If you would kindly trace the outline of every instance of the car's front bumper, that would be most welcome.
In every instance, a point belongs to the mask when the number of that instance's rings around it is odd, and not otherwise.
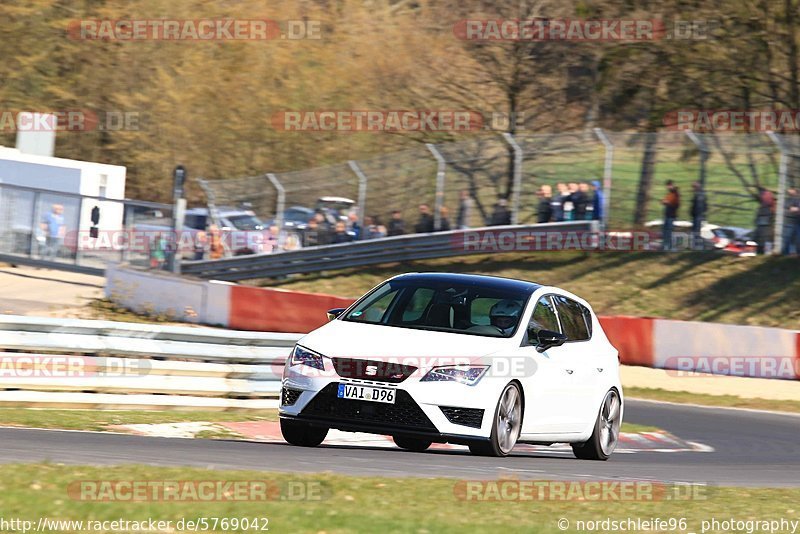
[[[482,381],[477,386],[468,386],[458,383],[422,382],[416,377],[412,377],[398,384],[393,384],[326,376],[306,377],[296,365],[286,370],[282,384],[282,388],[301,392],[292,396],[294,402],[289,405],[283,403],[284,394],[281,395],[280,418],[302,420],[314,425],[349,431],[388,435],[423,436],[435,442],[464,443],[488,439],[491,432],[491,423],[499,392],[490,380]],[[397,398],[394,404],[387,404],[338,398],[335,393],[339,383],[395,389]],[[454,416],[452,408],[465,410],[469,417],[460,418]]]

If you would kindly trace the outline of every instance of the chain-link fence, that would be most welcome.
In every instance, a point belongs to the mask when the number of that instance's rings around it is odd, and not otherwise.
[[[676,219],[692,221],[691,208],[696,181],[704,192],[707,205],[705,219],[709,224],[753,230],[764,190],[773,196],[771,229],[785,237],[784,227],[796,221],[787,207],[794,197],[787,196],[787,190],[800,183],[800,137],[763,133],[741,134],[696,134],[684,131],[652,133],[613,132],[598,130],[558,134],[526,134],[480,137],[461,142],[422,146],[373,158],[312,169],[264,176],[207,182],[217,205],[251,206],[262,219],[273,221],[280,210],[292,218],[315,212],[322,197],[344,197],[363,222],[365,215],[384,223],[398,209],[410,232],[419,218],[418,205],[428,203],[439,227],[482,226],[506,219],[521,224],[538,220],[542,186],[550,186],[555,196],[575,188],[583,189],[589,207],[580,217],[601,216],[608,229],[631,229],[663,219],[667,180],[672,180],[679,190],[681,202]],[[604,194],[606,204],[593,213],[593,197]]]

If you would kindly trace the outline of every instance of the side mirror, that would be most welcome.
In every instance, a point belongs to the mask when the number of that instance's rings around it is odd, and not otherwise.
[[[536,342],[536,348],[539,353],[544,352],[550,348],[560,346],[567,341],[567,337],[560,333],[547,330],[540,330],[530,338]]]
[[[335,308],[327,311],[327,318],[330,322],[336,318],[345,311],[346,308]]]

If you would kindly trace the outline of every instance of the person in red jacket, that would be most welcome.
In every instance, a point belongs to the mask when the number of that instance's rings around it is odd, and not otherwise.
[[[672,250],[672,238],[673,228],[680,205],[680,197],[679,190],[672,180],[666,181],[667,194],[662,201],[664,208],[664,217],[662,233],[662,249],[666,251]]]

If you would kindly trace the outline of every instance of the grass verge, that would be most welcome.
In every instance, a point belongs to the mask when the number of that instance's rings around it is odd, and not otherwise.
[[[744,398],[730,395],[716,395],[671,391],[653,388],[625,387],[624,391],[626,398],[637,398],[678,403],[725,407],[746,408],[751,409],[800,413],[800,401]]]
[[[170,423],[203,421],[208,422],[277,421],[277,410],[223,411],[109,411],[53,409],[7,408],[0,408],[0,425],[7,426],[77,430],[107,430],[110,425]]]
[[[576,500],[540,501],[536,500],[487,502],[463,499],[455,488],[459,481],[444,479],[352,477],[327,474],[295,474],[237,471],[214,471],[190,468],[161,468],[141,466],[93,467],[33,464],[4,466],[0,486],[0,503],[5,518],[13,517],[33,521],[34,527],[39,518],[102,521],[124,520],[141,521],[151,518],[171,522],[174,530],[178,521],[204,518],[268,518],[269,532],[413,532],[417,533],[510,532],[560,532],[559,520],[568,520],[570,530],[575,531],[580,521],[599,521],[611,517],[618,519],[685,518],[687,527],[678,530],[700,532],[701,521],[714,517],[750,519],[799,518],[796,504],[800,499],[800,489],[707,488],[698,500],[613,502],[614,513],[609,513],[609,503]],[[82,481],[265,481],[279,489],[268,501],[156,501],[146,502],[81,500],[74,488]],[[73,525],[61,531],[78,532],[78,525]]]

